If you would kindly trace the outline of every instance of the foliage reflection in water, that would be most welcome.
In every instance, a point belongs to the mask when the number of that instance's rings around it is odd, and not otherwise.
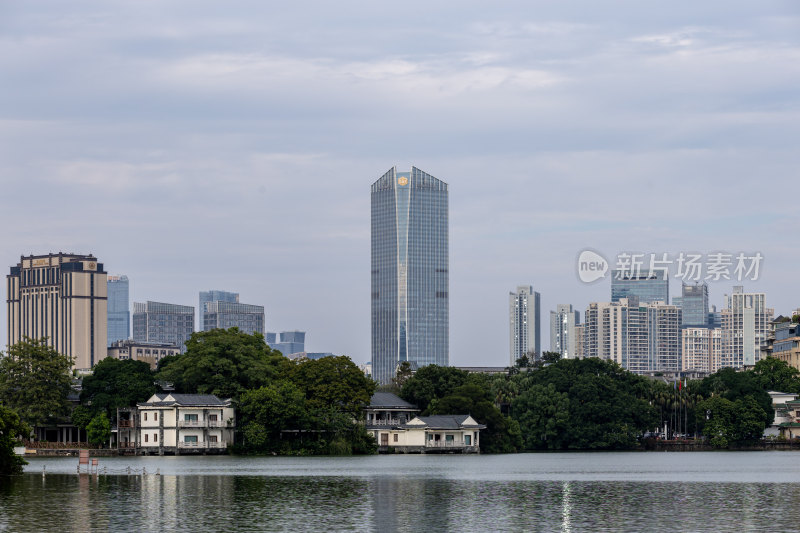
[[[409,466],[406,474],[400,469],[382,471],[372,468],[343,474],[352,460],[324,459],[259,462],[255,464],[293,464],[295,475],[198,474],[186,475],[89,475],[28,473],[20,477],[3,479],[0,491],[0,529],[11,531],[98,531],[121,530],[151,531],[187,529],[197,531],[248,530],[271,531],[294,530],[356,531],[513,531],[532,530],[553,531],[750,530],[791,530],[800,519],[800,512],[785,504],[800,498],[800,484],[762,481],[661,481],[664,454],[630,454],[629,460],[655,464],[646,480],[639,473],[630,480],[612,479],[603,460],[625,459],[625,455],[569,454],[576,469],[594,469],[593,479],[536,479],[532,476],[515,479],[506,473],[515,466],[524,471],[526,464],[550,463],[549,473],[560,458],[548,455],[487,457],[476,460],[461,458],[441,458],[451,472],[431,467],[426,475],[410,467],[428,464],[424,458],[379,458],[388,466]],[[785,462],[790,454],[763,455],[704,454],[707,463],[730,466],[729,460],[748,456],[750,461]],[[480,476],[463,476],[452,467],[485,464],[499,466],[494,474],[480,469]],[[667,461],[694,461],[699,456],[673,453]],[[324,475],[324,466],[333,464],[334,475]],[[309,474],[319,468],[320,475]]]

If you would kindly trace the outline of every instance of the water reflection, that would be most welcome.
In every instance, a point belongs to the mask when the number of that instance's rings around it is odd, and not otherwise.
[[[264,531],[306,530],[341,531],[553,531],[601,531],[684,530],[698,531],[739,530],[794,530],[800,515],[789,503],[800,499],[800,483],[731,483],[636,481],[554,481],[446,478],[377,473],[371,476],[349,476],[147,475],[104,475],[32,474],[0,480],[0,530],[17,531],[130,531],[188,530],[201,531],[259,530]]]

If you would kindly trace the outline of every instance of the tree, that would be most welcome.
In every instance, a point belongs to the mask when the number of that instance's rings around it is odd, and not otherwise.
[[[408,361],[403,361],[399,364],[395,378],[393,378],[393,384],[398,392],[400,391],[407,381],[412,377],[413,373],[411,365]]]
[[[444,367],[436,365],[428,365],[419,369],[404,385],[400,393],[400,397],[418,407],[424,414],[428,414],[429,405],[434,398],[442,398],[452,393],[454,389],[463,385],[467,380],[469,373],[465,371],[451,367]]]
[[[558,392],[553,384],[544,385],[536,384],[517,397],[514,402],[514,412],[520,411],[518,418],[526,449],[533,449],[542,448],[557,449],[568,447],[569,443],[563,441],[569,426],[569,397],[567,393]]]
[[[366,377],[362,371],[346,356],[329,356],[314,360],[304,360],[296,364],[291,374],[291,380],[304,393],[309,410],[332,407],[357,419],[363,417],[363,408],[368,405],[376,387],[376,382]]]
[[[92,444],[97,445],[102,445],[109,441],[111,434],[111,424],[109,419],[104,412],[101,412],[95,416],[86,428],[88,441]]]
[[[752,371],[759,386],[766,391],[778,391],[792,393],[800,393],[800,372],[796,369],[792,367],[786,362],[773,357],[767,357],[757,362]]]
[[[488,426],[481,434],[480,443],[481,450],[486,453],[511,453],[516,451],[522,444],[519,426],[516,422],[502,415],[498,408],[494,405],[488,384],[481,384],[473,382],[468,382],[452,391],[452,393],[442,398],[432,400],[429,406],[430,414],[447,414],[451,415],[470,414],[477,422]]]
[[[27,338],[10,347],[5,357],[0,357],[0,403],[15,410],[23,422],[33,426],[41,425],[67,415],[69,411],[68,395],[71,389],[71,359],[48,346],[45,338],[37,340]]]
[[[238,398],[246,390],[259,388],[288,373],[291,367],[289,361],[278,352],[271,350],[264,340],[263,335],[256,333],[252,335],[241,332],[236,328],[225,330],[219,329],[203,332],[193,333],[186,345],[186,352],[162,364],[156,376],[158,380],[173,383],[178,392],[187,393],[213,394],[223,398]]]
[[[25,423],[21,421],[19,415],[13,410],[0,405],[0,475],[7,475],[18,474],[22,472],[22,467],[27,463],[22,457],[15,455],[14,448],[18,441],[18,437],[23,437],[30,433],[30,429]]]
[[[243,431],[245,448],[251,451],[265,451],[280,438],[281,430],[302,427],[306,416],[305,395],[298,387],[288,380],[282,380],[269,385],[243,393],[240,399],[239,412],[239,418]]]
[[[132,360],[120,360],[113,358],[105,358],[94,366],[92,375],[84,377],[80,397],[82,404],[89,406],[93,413],[104,412],[110,419],[116,419],[116,408],[134,406],[138,402],[144,402],[156,392],[157,388],[154,383],[154,375],[147,362]],[[75,415],[73,410],[73,420]]]

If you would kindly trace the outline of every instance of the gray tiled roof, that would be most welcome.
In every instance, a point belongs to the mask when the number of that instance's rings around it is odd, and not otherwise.
[[[415,409],[417,408],[413,405],[394,394],[386,392],[375,392],[371,398],[369,408],[392,408]]]
[[[205,394],[188,394],[166,393],[156,393],[156,397],[161,401],[149,403],[145,402],[138,405],[168,406],[172,405],[191,406],[226,406],[230,405],[230,400],[222,400],[215,395]],[[165,399],[170,395],[174,398],[174,402]]]
[[[432,416],[421,417],[417,417],[421,420],[431,429],[435,429],[454,430],[462,428],[472,428],[483,429],[487,426],[480,424],[473,424],[463,425],[469,416],[470,415],[430,415]],[[403,427],[413,428],[420,426],[407,425]]]

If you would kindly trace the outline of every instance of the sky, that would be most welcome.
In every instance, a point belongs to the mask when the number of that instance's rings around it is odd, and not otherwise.
[[[564,302],[584,311],[589,302],[610,299],[609,279],[586,285],[576,275],[577,254],[589,247],[611,260],[621,251],[762,253],[759,279],[744,281],[745,290],[764,292],[778,315],[800,307],[796,286],[800,117],[800,3],[793,0],[753,2],[530,1],[478,2],[270,2],[148,1],[0,2],[0,264],[16,265],[21,255],[60,252],[93,253],[111,274],[125,274],[131,279],[131,302],[153,300],[197,306],[199,290],[239,291],[242,302],[265,305],[267,331],[306,330],[307,350],[346,354],[359,364],[370,359],[370,184],[393,166],[405,172],[413,165],[450,184],[450,362],[454,365],[502,366],[508,363],[508,293],[521,284],[541,292],[543,348],[549,347],[549,311]],[[710,283],[711,302],[720,308],[734,281]],[[680,293],[680,280],[672,279],[672,296]]]

